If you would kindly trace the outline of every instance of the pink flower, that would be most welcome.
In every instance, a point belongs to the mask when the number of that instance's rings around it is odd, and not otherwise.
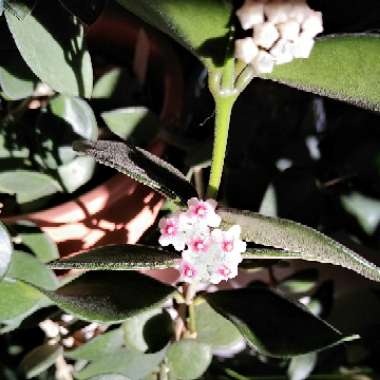
[[[225,257],[231,256],[240,256],[241,253],[245,252],[246,248],[246,243],[241,240],[240,237],[241,229],[239,225],[233,225],[229,230],[225,231],[218,229],[213,230],[211,234],[212,239],[218,246],[219,250],[223,253]],[[241,262],[241,256],[240,259]]]
[[[162,218],[159,222],[159,227],[161,234],[159,240],[159,244],[163,246],[167,246],[172,244],[177,251],[182,251],[185,247],[186,239],[186,235],[181,227],[180,218],[179,214],[173,214],[167,218]]]
[[[229,279],[236,277],[238,273],[238,267],[237,263],[232,265],[222,264],[215,269],[212,273],[210,277],[210,282],[214,284],[218,284],[222,281],[226,281]]]
[[[182,261],[180,265],[179,271],[180,271],[182,281],[191,282],[193,282],[196,277],[197,277],[198,273],[198,271],[196,267],[189,263],[185,261]]]
[[[213,227],[218,227],[221,221],[220,216],[216,214],[215,210],[217,202],[211,199],[204,201],[198,199],[194,197],[188,201],[188,208],[187,215],[195,221],[204,223],[208,226]]]

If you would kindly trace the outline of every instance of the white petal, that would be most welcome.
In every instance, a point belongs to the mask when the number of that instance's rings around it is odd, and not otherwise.
[[[269,73],[273,71],[274,64],[275,62],[275,58],[270,54],[262,50],[260,50],[258,54],[252,62],[252,67],[254,68],[255,72],[259,74],[264,73]]]
[[[211,227],[218,227],[220,225],[221,221],[221,217],[215,213],[213,212],[212,214],[208,216],[207,220],[207,224]]]
[[[295,58],[307,58],[309,57],[314,45],[314,40],[310,38],[306,37],[300,37],[300,38],[296,40],[293,46],[293,54]]]
[[[269,49],[279,37],[279,33],[276,27],[273,23],[269,22],[265,22],[267,23],[260,24],[255,26],[254,28],[253,39],[256,44],[266,49]]]
[[[166,236],[161,235],[159,238],[159,244],[162,246],[167,246],[171,244],[171,238]]]
[[[239,238],[241,233],[241,229],[240,225],[234,225],[226,232],[235,239],[237,239]]]
[[[214,211],[217,205],[217,201],[216,201],[213,199],[208,199],[205,201],[210,207],[211,205],[211,207]]]
[[[187,202],[188,207],[195,206],[200,202],[196,197],[191,197],[193,198],[190,198]]]
[[[277,25],[281,38],[288,40],[293,41],[298,38],[300,31],[300,23],[294,20],[289,20],[284,23]]]
[[[211,237],[213,241],[217,243],[221,243],[223,240],[223,231],[219,229],[214,229],[211,233]]]
[[[292,8],[290,2],[282,2],[278,0],[276,1],[272,1],[267,3],[264,7],[264,12],[270,22],[275,23],[282,23],[287,21],[289,17],[290,12]]]
[[[244,4],[241,8],[236,11],[236,14],[240,22],[243,29],[246,30],[251,29],[253,26],[264,22],[264,5],[263,3],[251,0],[246,0]]]
[[[313,38],[320,33],[323,32],[323,25],[322,16],[321,12],[315,12],[313,11],[304,21],[302,24],[302,31],[303,29],[302,35],[306,37]]]
[[[293,4],[289,13],[289,18],[293,19],[299,23],[302,23],[310,13],[312,11],[311,10],[306,3],[306,1],[302,0],[298,0]]]
[[[293,54],[293,43],[290,42],[284,39],[280,39],[272,48],[270,51],[270,53],[275,59],[276,64],[283,64],[288,63],[292,61],[294,57]]]

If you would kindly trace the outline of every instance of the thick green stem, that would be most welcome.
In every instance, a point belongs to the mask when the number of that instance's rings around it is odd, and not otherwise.
[[[218,94],[215,96],[215,129],[213,153],[212,157],[211,170],[207,192],[207,197],[216,199],[217,197],[221,181],[223,170],[227,144],[229,127],[232,108],[236,99],[236,95],[228,95]]]

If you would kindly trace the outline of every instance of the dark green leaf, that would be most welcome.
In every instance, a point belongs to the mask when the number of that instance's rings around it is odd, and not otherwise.
[[[150,153],[142,149],[123,142],[101,141],[94,142],[90,141],[79,141],[74,144],[74,149],[87,154],[95,158],[95,160],[105,165],[112,167],[136,180],[148,186],[171,199],[178,198],[185,203],[191,197],[197,196],[196,191],[181,172],[165,161]]]
[[[19,281],[6,278],[0,283],[0,321],[10,321],[14,319],[22,319],[31,314],[39,308],[47,305],[48,303],[45,297],[37,290]]]
[[[136,245],[123,244],[121,245],[110,245],[101,247],[50,263],[49,266],[54,269],[77,269],[100,270],[133,270],[156,269],[163,269],[175,266],[176,260],[180,259],[180,257],[159,247],[154,247],[136,244]]]
[[[12,278],[23,281],[44,289],[51,290],[56,289],[58,285],[58,281],[54,273],[30,254],[20,251],[15,251],[13,255],[12,260],[7,273],[7,278]]]
[[[11,240],[7,230],[5,226],[0,222],[0,280],[1,280],[7,271],[12,258],[13,248]]]
[[[195,340],[187,339],[188,340],[183,340],[173,343],[169,348],[167,355],[169,370],[173,377],[180,380],[189,380],[198,379],[207,369],[211,363],[212,356],[210,347],[204,343],[200,343]]]
[[[165,301],[176,289],[137,272],[123,271],[114,272],[98,271],[86,273],[54,292],[43,291],[51,300],[64,310],[84,320],[115,323],[123,321],[127,318],[159,305]]]
[[[55,90],[70,95],[91,97],[92,87],[92,68],[90,56],[84,44],[84,31],[78,20],[72,18],[72,16],[57,3],[49,0],[40,0],[31,14],[27,16],[21,21],[9,11],[5,12],[8,25],[23,59],[37,76]]]
[[[2,54],[0,62],[0,87],[7,99],[14,100],[19,100],[31,96],[34,90],[37,80],[37,79],[23,60],[17,50],[15,51],[7,51],[6,54]]]
[[[203,302],[195,306],[196,325],[197,335],[197,340],[210,346],[215,350],[229,348],[241,342],[242,336],[235,326],[228,320],[211,308],[206,302]]]
[[[21,21],[28,15],[31,13],[35,5],[36,1],[37,0],[6,0],[4,1],[5,9],[9,12],[10,12]]]
[[[380,281],[380,269],[348,248],[316,230],[290,220],[270,217],[251,212],[228,209],[219,209],[219,215],[222,217],[224,228],[236,224],[240,225],[242,229],[241,237],[244,240],[269,247],[273,247],[277,249],[252,250],[243,256],[246,259],[252,258],[269,259],[299,259],[337,265],[350,269],[374,281]]]
[[[11,171],[4,171],[0,173],[0,191],[8,194],[15,195],[18,203],[21,204],[28,203],[40,198],[48,196],[62,190],[62,189],[58,182],[47,175],[42,173],[24,170],[13,170]]]
[[[153,309],[148,311],[127,319],[123,325],[126,347],[138,350],[142,352],[155,352],[162,349],[170,340],[172,338],[173,332],[172,320],[170,316],[165,310],[159,309]]]
[[[63,351],[62,347],[58,344],[54,345],[44,344],[35,348],[26,355],[23,359],[20,365],[20,368],[25,375],[28,380],[40,374],[46,370],[54,364],[57,358],[61,355]]]
[[[40,261],[45,263],[57,259],[59,255],[58,249],[56,243],[45,233],[39,228],[32,223],[26,221],[22,221],[12,226],[16,231],[23,245],[27,247]]]
[[[60,0],[64,7],[68,10],[74,15],[84,22],[88,24],[94,23],[101,13],[105,5],[106,0]]]
[[[124,334],[122,328],[117,329],[113,330],[96,337],[90,341],[73,350],[66,352],[65,355],[67,358],[78,360],[78,359],[90,361],[94,360],[98,360],[102,358],[106,355],[109,355],[120,350],[123,345],[124,341]]]
[[[110,111],[104,112],[101,115],[106,124],[111,131],[125,141],[128,140],[134,144],[139,145],[144,145],[152,141],[153,138],[157,135],[160,124],[158,117],[145,107],[139,106],[137,107],[132,107],[122,108]]]
[[[265,355],[279,357],[291,357],[327,348],[340,343],[348,339],[326,322],[310,313],[303,305],[293,302],[263,286],[256,286],[243,289],[216,292],[205,296],[210,305],[235,324],[248,343],[256,348]]]
[[[174,0],[118,0],[120,4],[136,15],[157,28],[171,36],[205,62],[210,67],[217,65],[223,62],[226,54],[228,39],[230,18],[232,13],[232,7],[230,1],[220,0],[187,0],[186,2]]]
[[[376,35],[344,35],[321,38],[316,44],[309,59],[302,60],[298,59],[288,64],[277,66],[273,73],[264,77],[304,90],[342,100],[373,110],[380,111],[380,93],[379,89],[380,65],[378,58],[380,51],[380,38]]]
[[[76,374],[76,378],[79,380],[84,380],[104,374],[117,374],[125,376],[130,380],[140,380],[156,369],[165,356],[166,348],[154,354],[144,354],[138,351],[130,350],[121,350],[118,352],[108,355],[103,356],[103,358],[95,361]]]

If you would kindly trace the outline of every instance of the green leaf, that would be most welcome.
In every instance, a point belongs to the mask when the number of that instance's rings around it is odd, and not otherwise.
[[[79,360],[85,360],[90,361],[102,359],[105,355],[109,355],[120,350],[123,345],[124,341],[124,336],[123,329],[119,328],[114,330],[113,330],[96,337],[88,342],[73,350],[65,352],[65,356],[71,359]]]
[[[58,281],[54,273],[30,254],[20,251],[15,251],[13,255],[11,264],[7,273],[7,277],[23,281],[44,289],[51,290],[55,290],[58,286]]]
[[[25,17],[31,13],[35,5],[36,1],[37,0],[6,0],[4,1],[5,5],[5,9],[9,12],[11,13],[20,20],[22,21]]]
[[[0,191],[8,194],[15,195],[18,203],[21,204],[28,203],[41,198],[46,197],[62,190],[62,189],[58,182],[46,174],[24,170],[15,170],[11,171],[4,171],[0,173]]]
[[[228,209],[219,209],[218,213],[222,217],[224,228],[237,224],[241,226],[242,230],[241,238],[246,241],[251,242],[269,247],[273,247],[277,249],[263,249],[249,250],[244,256],[245,259],[254,259],[258,258],[263,259],[298,259],[338,265],[354,271],[374,281],[380,281],[380,269],[348,248],[316,230],[290,220],[270,217],[251,212]]]
[[[0,281],[6,273],[7,271],[12,258],[13,248],[11,240],[7,230],[5,226],[0,221]]]
[[[122,108],[110,111],[104,112],[101,115],[106,124],[111,131],[125,141],[128,140],[134,144],[139,145],[144,145],[152,141],[152,140],[158,133],[160,122],[157,116],[151,112],[148,108],[140,106],[130,107]]]
[[[182,202],[186,203],[189,198],[198,196],[196,191],[181,172],[170,164],[145,150],[123,142],[101,141],[94,142],[90,141],[77,141],[74,145],[75,150],[82,152],[95,158],[95,160],[107,166],[112,167],[129,176],[133,179],[148,186],[171,199],[175,199],[179,198]]]
[[[212,307],[229,319],[239,330],[246,340],[260,352],[268,356],[281,357],[291,357],[327,348],[345,341],[348,339],[326,322],[310,313],[307,309],[300,304],[293,302],[263,286],[257,286],[243,289],[224,291],[208,294],[205,297]]]
[[[27,221],[22,221],[12,226],[16,231],[23,245],[27,247],[41,262],[45,263],[59,258],[59,254],[57,246],[55,242],[45,233],[41,231],[41,229],[32,223]]]
[[[17,50],[15,51],[7,51],[6,54],[2,54],[0,66],[0,85],[3,92],[7,99],[14,100],[19,100],[28,97],[32,95],[37,81],[37,79],[23,60]]]
[[[93,377],[92,376],[90,380],[131,380],[126,377],[122,375],[116,374],[104,374],[106,375],[101,375]]]
[[[47,291],[43,291],[51,300],[64,310],[84,320],[103,322],[116,323],[123,321],[127,318],[159,305],[163,303],[167,298],[175,292],[175,288],[168,286],[138,272],[122,271],[114,272],[100,271],[86,273],[54,292]]]
[[[186,2],[174,0],[118,0],[121,5],[145,21],[171,36],[205,62],[206,65],[210,67],[217,65],[223,62],[226,55],[228,40],[230,18],[232,14],[232,6],[230,1],[220,0],[187,0]]]
[[[100,270],[133,270],[156,269],[163,269],[175,266],[176,262],[180,257],[171,252],[165,250],[159,247],[154,247],[136,244],[134,245],[122,244],[120,245],[108,245],[104,246],[50,263],[49,264],[50,268],[57,269],[77,269]]]
[[[39,308],[47,305],[46,298],[37,290],[19,281],[6,278],[0,283],[0,321],[10,321],[14,319],[21,319],[26,317],[31,314]]]
[[[299,89],[342,100],[373,110],[380,111],[380,93],[378,83],[378,79],[380,75],[380,64],[378,58],[380,51],[380,38],[375,35],[362,35],[346,35],[326,37],[318,40],[309,58],[304,60],[297,59],[288,64],[276,66],[275,70],[265,77]]]
[[[63,351],[62,347],[58,344],[53,345],[47,344],[43,344],[43,345],[36,347],[25,356],[20,364],[20,368],[25,375],[28,380],[40,374],[46,370],[53,365],[58,357],[62,355]]]
[[[367,234],[371,235],[375,233],[379,225],[380,221],[380,201],[377,199],[368,197],[360,193],[356,192],[349,193],[351,194],[341,196],[341,202],[345,210],[356,218],[359,223],[363,229]]]
[[[162,349],[170,340],[173,334],[173,328],[172,324],[173,322],[169,314],[165,310],[159,309],[153,309],[137,315],[126,320],[123,325],[125,340],[127,347],[138,350],[142,352],[155,352]]]
[[[281,281],[278,287],[281,291],[288,292],[294,294],[309,292],[315,287],[318,280],[318,270],[314,268],[310,268],[295,273]]]
[[[61,182],[67,192],[72,193],[85,184],[93,177],[96,165],[94,160],[90,157],[76,157],[70,162],[57,168],[58,174]]]
[[[173,377],[180,380],[189,380],[198,379],[207,369],[211,363],[212,357],[211,350],[209,346],[203,343],[200,343],[192,339],[186,339],[174,343],[170,346],[167,355],[167,360],[170,372]]]
[[[197,341],[209,345],[213,350],[217,350],[232,347],[242,341],[242,336],[236,327],[229,321],[209,306],[207,302],[203,302],[195,306],[196,329],[197,333]]]
[[[125,376],[130,380],[140,380],[156,369],[165,356],[166,348],[154,354],[144,354],[138,351],[130,350],[121,350],[112,354],[106,355],[90,364],[75,375],[78,380],[84,380],[104,374],[117,374]]]
[[[317,353],[308,353],[308,354],[297,356],[291,359],[288,369],[287,373],[290,380],[303,380],[307,379],[315,367],[317,362]]]
[[[90,97],[92,90],[92,68],[90,56],[84,44],[84,30],[80,23],[57,3],[49,0],[40,0],[31,14],[21,21],[9,11],[5,12],[7,23],[22,57],[34,73],[43,81],[55,90],[69,95]]]

